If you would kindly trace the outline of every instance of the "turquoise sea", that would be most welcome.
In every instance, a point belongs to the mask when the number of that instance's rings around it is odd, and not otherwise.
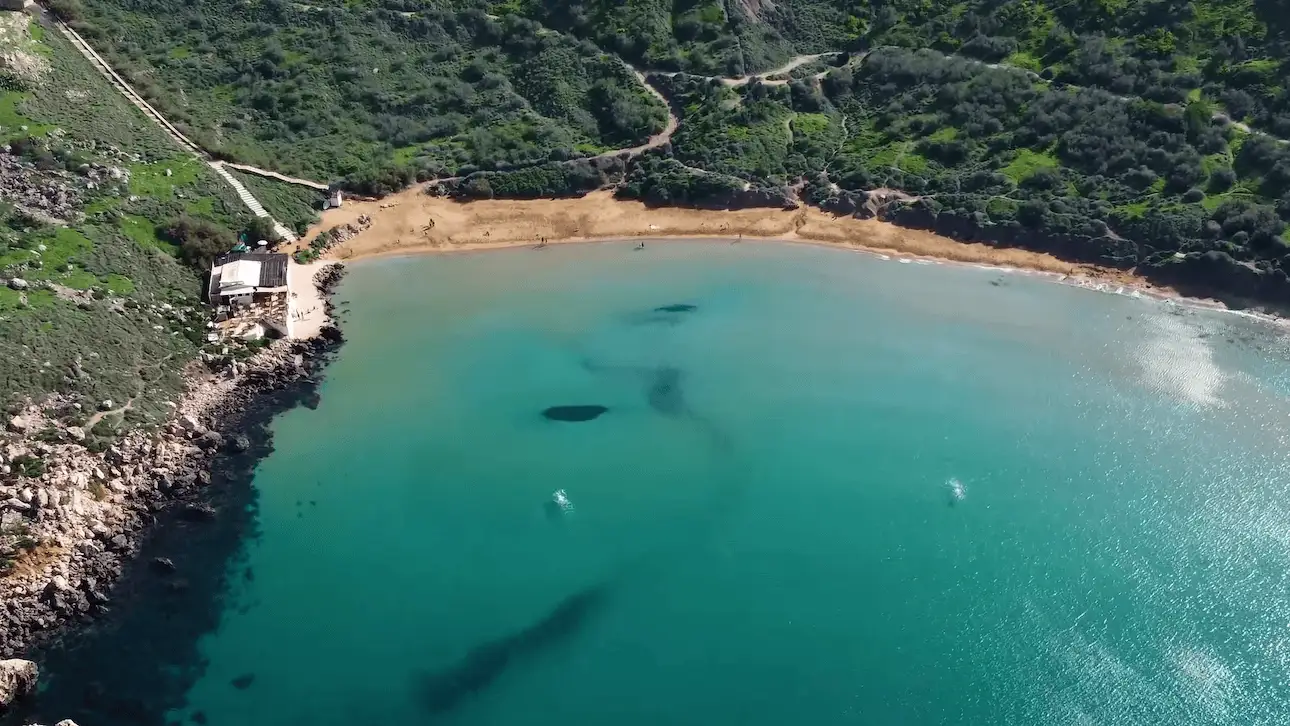
[[[255,470],[255,530],[245,538],[214,628],[195,642],[200,662],[166,719],[215,726],[352,726],[356,724],[875,725],[889,726],[1286,725],[1290,716],[1290,344],[1269,326],[1234,315],[1074,288],[1027,275],[962,266],[911,264],[841,250],[757,243],[673,242],[634,252],[630,243],[372,260],[354,264],[338,295],[347,342],[326,372],[317,409],[295,408],[273,422],[275,452]],[[548,421],[541,412],[556,405],[602,405],[609,410],[590,422]],[[551,500],[564,489],[568,510]]]

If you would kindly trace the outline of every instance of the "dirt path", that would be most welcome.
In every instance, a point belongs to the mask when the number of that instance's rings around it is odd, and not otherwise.
[[[646,75],[629,64],[624,63],[646,90],[651,95],[663,104],[668,116],[665,128],[652,136],[643,145],[609,151],[598,155],[593,158],[611,158],[625,153],[631,157],[635,157],[651,149],[660,147],[669,142],[679,127],[680,119],[673,109],[667,98],[655,87],[650,83]]]
[[[307,187],[324,192],[329,190],[329,186],[323,183],[285,175],[278,172],[263,169],[249,165],[224,161],[223,165],[232,169],[273,179],[287,183]]]
[[[91,431],[95,425],[105,418],[113,415],[122,414],[132,408],[134,397],[130,397],[122,406],[109,410],[97,412],[91,416],[82,427],[86,432]]]
[[[770,77],[788,73],[798,67],[822,58],[842,55],[843,51],[831,51],[823,53],[800,55],[793,58],[782,66],[760,73],[735,77],[713,76],[705,76],[680,72],[674,72],[655,71],[650,74],[672,78],[679,75],[690,75],[698,78],[715,79],[730,87],[737,87],[746,85],[756,79],[767,85],[785,85],[790,82],[786,79],[774,79]],[[814,76],[821,78],[828,73],[826,71]]]

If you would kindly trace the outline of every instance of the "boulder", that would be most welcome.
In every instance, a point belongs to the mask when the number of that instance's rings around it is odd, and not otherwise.
[[[19,416],[14,416],[7,422],[10,429],[15,432],[22,433],[27,431],[29,427],[29,423],[23,418]]]
[[[38,668],[34,662],[20,659],[0,660],[0,710],[4,709],[15,702],[34,692],[38,676]]]
[[[236,434],[230,438],[228,443],[231,450],[239,453],[248,451],[251,447],[251,443],[248,436],[244,434]]]
[[[19,278],[14,278],[9,280],[8,284],[11,289],[18,290],[24,290],[29,288],[29,284],[26,280]]]
[[[66,430],[66,432],[71,439],[77,442],[83,442],[87,436],[81,427],[73,426],[69,426]]]
[[[201,504],[189,504],[181,510],[180,515],[184,520],[194,522],[211,521],[215,519],[217,514],[216,510],[209,505]]]
[[[70,587],[66,579],[60,576],[56,576],[51,580],[42,593],[41,599],[55,612],[67,617],[86,612],[90,609],[90,604],[85,594],[78,590]]]

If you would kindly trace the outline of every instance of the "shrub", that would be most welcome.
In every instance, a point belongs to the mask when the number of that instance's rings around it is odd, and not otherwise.
[[[14,458],[13,463],[20,476],[31,478],[37,478],[44,474],[45,470],[45,462],[38,457],[26,454]]]
[[[210,267],[216,257],[229,251],[235,243],[232,233],[227,229],[209,221],[183,216],[169,221],[158,229],[158,235],[180,247],[180,256],[186,263],[200,271],[204,271]]]

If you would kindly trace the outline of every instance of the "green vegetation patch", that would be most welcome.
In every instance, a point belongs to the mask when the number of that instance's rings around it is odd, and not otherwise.
[[[943,127],[926,137],[926,140],[930,142],[947,142],[955,140],[958,136],[958,130],[953,127]]]
[[[821,113],[799,113],[794,116],[792,121],[794,134],[819,134],[825,132],[829,127],[831,122],[828,115]]]
[[[131,295],[135,290],[134,282],[127,277],[116,274],[108,274],[105,280],[108,290],[117,295]]]
[[[0,313],[16,309],[20,307],[22,296],[20,292],[6,286],[0,288]]]
[[[1049,153],[1043,152],[1036,152],[1030,149],[1018,149],[1012,160],[999,170],[1016,184],[1035,173],[1039,169],[1050,168],[1056,168],[1060,165],[1057,159]]]
[[[146,164],[134,164],[130,166],[130,192],[135,195],[162,198],[167,198],[173,195],[176,189],[196,182],[204,164],[193,156],[176,156],[168,159]]]
[[[908,151],[900,155],[897,161],[897,165],[900,170],[910,174],[922,175],[927,172],[929,164],[927,159],[919,154]]]
[[[343,180],[352,189],[366,193],[388,193],[414,179],[566,159],[578,148],[593,153],[640,144],[666,124],[666,109],[613,54],[559,28],[523,16],[537,11],[528,1],[517,4],[525,13],[485,14],[486,4],[471,3],[416,13],[389,1],[238,6],[209,2],[178,4],[157,0],[138,3],[106,0],[88,5],[83,22],[95,26],[100,52],[154,104],[204,147],[223,157],[328,183]]]
[[[1004,61],[1005,64],[1018,68],[1038,72],[1043,69],[1043,65],[1041,61],[1033,55],[1024,51],[1018,51],[1009,55]]]
[[[93,287],[99,282],[97,277],[83,270],[73,270],[60,275],[55,279],[57,283],[66,287],[77,290],[87,290]]]
[[[147,249],[157,249],[172,255],[177,255],[179,249],[173,244],[160,238],[156,231],[156,224],[149,220],[137,215],[122,215],[119,220],[119,227],[126,236],[141,247]]]
[[[56,128],[52,125],[34,122],[26,116],[21,108],[29,98],[29,94],[17,91],[7,90],[0,90],[0,140],[12,140],[32,136],[41,136]]]

